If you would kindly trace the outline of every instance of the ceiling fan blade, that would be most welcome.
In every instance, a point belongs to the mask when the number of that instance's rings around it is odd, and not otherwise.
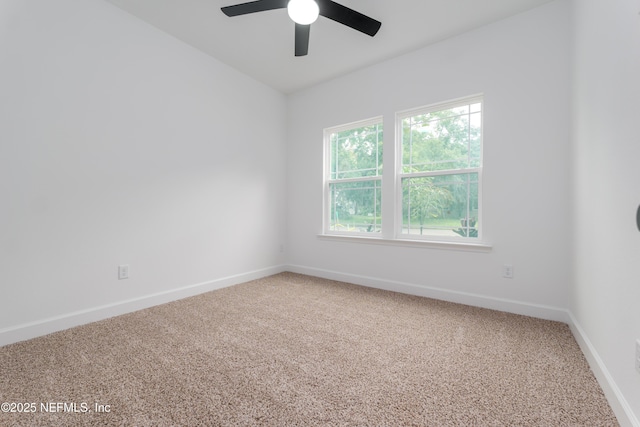
[[[221,8],[222,12],[229,17],[253,13],[282,8],[286,8],[289,0],[258,0],[224,7]]]
[[[304,56],[308,54],[310,30],[311,25],[302,25],[295,23],[295,56]]]
[[[350,27],[373,37],[377,33],[381,26],[381,22],[360,13],[354,10],[339,4],[331,0],[315,0],[319,7],[319,14],[325,17]]]

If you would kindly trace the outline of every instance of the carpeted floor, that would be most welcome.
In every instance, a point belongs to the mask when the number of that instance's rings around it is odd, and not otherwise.
[[[0,412],[0,426],[255,426],[616,426],[616,420],[567,325],[521,316],[377,290],[290,273],[285,273],[0,348],[0,402],[14,402],[10,407],[23,413]]]

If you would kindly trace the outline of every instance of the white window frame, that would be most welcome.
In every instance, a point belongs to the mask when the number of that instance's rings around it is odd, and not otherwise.
[[[371,232],[355,230],[350,231],[348,230],[331,230],[331,215],[330,211],[331,203],[331,192],[330,190],[331,184],[337,183],[360,182],[370,182],[379,181],[380,192],[382,192],[383,174],[374,176],[351,178],[331,179],[331,134],[338,133],[352,129],[376,125],[383,125],[383,117],[379,116],[346,124],[324,129],[324,133],[323,137],[324,143],[324,151],[323,155],[324,159],[324,173],[323,182],[324,186],[323,193],[323,233],[326,235],[361,236],[366,236],[370,237],[376,234]],[[381,212],[381,224],[384,224]],[[381,201],[381,206],[385,202]],[[380,198],[383,199],[382,193]]]
[[[484,100],[482,94],[472,96],[406,110],[396,113],[395,122],[396,137],[395,142],[396,177],[395,220],[396,227],[394,235],[397,240],[412,240],[455,243],[481,243],[483,230],[482,211],[482,182],[484,135]],[[402,155],[403,143],[403,134],[402,121],[407,118],[418,115],[451,109],[453,108],[477,103],[481,103],[480,158],[478,167],[473,167],[423,172],[403,173]],[[415,235],[402,232],[403,228],[403,194],[402,183],[403,179],[408,178],[472,174],[478,173],[478,210],[477,227],[478,233],[477,237],[422,235]]]
[[[394,119],[391,131],[381,116],[324,129],[323,141],[324,145],[323,160],[323,198],[322,231],[318,237],[322,239],[369,244],[411,247],[425,247],[477,252],[486,252],[492,249],[491,244],[484,240],[486,235],[483,217],[483,187],[484,129],[485,103],[483,93],[396,112],[395,117],[391,115],[385,118]],[[415,175],[402,173],[402,119],[415,115],[442,110],[473,103],[481,103],[481,139],[479,167],[437,171],[426,173],[432,175],[478,173],[478,196],[477,237],[445,236],[402,234],[403,222],[402,178]],[[383,143],[384,163],[382,175],[374,177],[357,178],[353,180],[380,180],[381,196],[381,233],[330,230],[330,184],[341,180],[330,180],[330,150],[330,134],[360,127],[369,126],[376,123],[382,124],[386,135]],[[394,141],[390,141],[389,135],[394,135]]]

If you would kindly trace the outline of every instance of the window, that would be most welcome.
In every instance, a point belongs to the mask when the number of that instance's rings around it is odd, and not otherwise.
[[[402,220],[401,235],[434,240],[477,239],[480,233],[480,187],[482,160],[482,98],[472,98],[448,104],[405,112],[397,115],[396,124],[400,131],[400,163],[398,177],[401,215]]]
[[[396,145],[387,145],[395,149],[385,153],[387,164],[385,182],[383,187],[383,128],[382,117],[325,130],[324,233],[330,235],[340,234],[376,237],[385,241],[417,241],[424,240],[481,245],[482,222],[481,217],[482,145],[483,97],[477,96],[432,106],[397,113],[395,123]],[[382,220],[382,211],[390,214]]]
[[[381,197],[383,133],[382,118],[325,130],[325,231],[336,233],[374,233],[381,231]]]

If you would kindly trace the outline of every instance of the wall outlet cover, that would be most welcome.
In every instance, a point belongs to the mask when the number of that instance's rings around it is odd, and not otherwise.
[[[119,280],[128,279],[129,277],[129,265],[119,265],[118,268],[118,278]]]
[[[504,266],[503,264],[503,277],[506,278],[513,278],[514,273],[513,272],[513,266],[509,264],[505,264]]]

